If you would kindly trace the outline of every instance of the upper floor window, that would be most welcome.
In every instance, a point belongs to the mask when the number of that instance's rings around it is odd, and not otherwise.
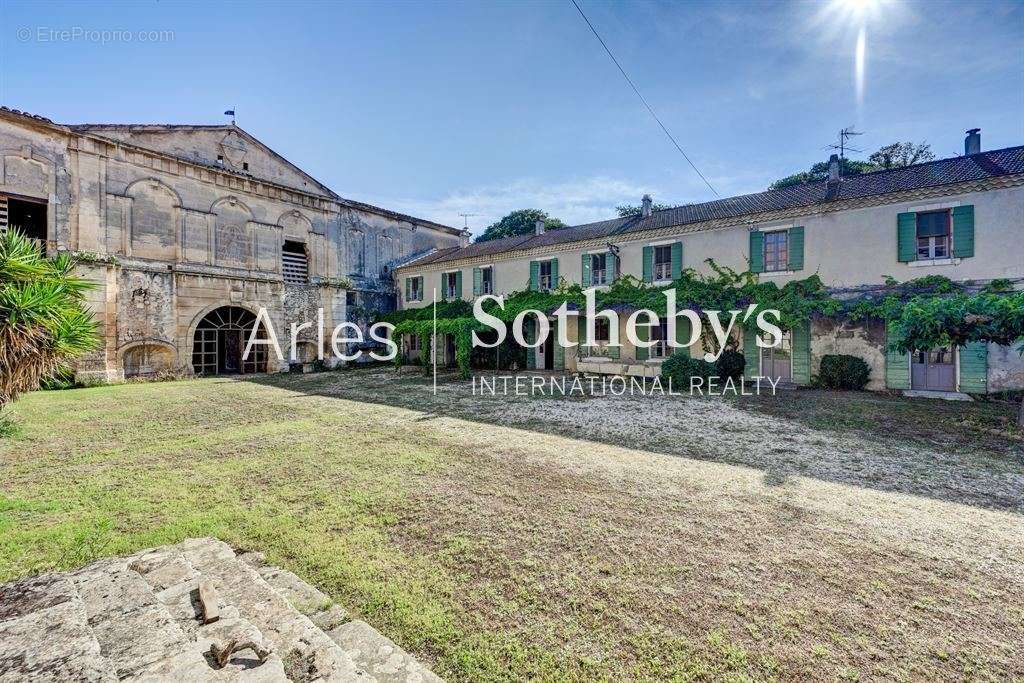
[[[668,280],[672,279],[672,250],[671,245],[663,245],[654,247],[653,262],[653,274],[654,280]]]
[[[608,342],[610,339],[610,322],[607,317],[602,316],[596,318],[594,322],[594,342]]]
[[[308,282],[308,257],[303,243],[294,241],[285,241],[282,247],[282,273],[285,283],[302,284]]]
[[[0,230],[10,227],[15,228],[22,234],[30,239],[45,242],[47,238],[47,202],[40,200],[26,200],[0,195]]]
[[[493,294],[494,285],[493,284],[494,280],[493,275],[493,267],[485,267],[481,269],[481,294]]]
[[[789,263],[789,247],[788,243],[789,233],[785,230],[780,231],[766,232],[764,235],[764,271],[783,271],[788,269]]]
[[[591,261],[591,284],[596,286],[599,285],[606,285],[609,281],[609,275],[607,267],[609,258],[607,253],[595,254],[590,255]]]
[[[457,289],[458,272],[448,272],[443,274],[443,293],[445,299],[450,300],[457,298],[458,294]]]
[[[408,294],[407,297],[408,301],[423,301],[423,276],[409,278]]]
[[[916,214],[917,259],[930,259],[947,258],[951,256],[950,241],[950,213],[947,209],[938,211],[922,212]]]
[[[553,280],[553,274],[552,261],[548,260],[539,262],[539,288],[543,291],[553,289],[554,285]]]

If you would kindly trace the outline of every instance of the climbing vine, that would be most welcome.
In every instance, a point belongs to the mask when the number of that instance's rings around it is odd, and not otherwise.
[[[924,316],[933,315],[938,326],[940,314],[948,315],[949,305],[927,304],[933,300],[966,297],[965,286],[942,276],[929,276],[901,283],[888,276],[882,287],[841,295],[828,291],[817,274],[779,286],[773,281],[761,281],[756,273],[739,272],[706,259],[712,273],[705,275],[688,268],[672,283],[662,286],[647,285],[631,275],[622,276],[606,289],[595,292],[596,310],[630,311],[647,308],[660,316],[666,313],[665,290],[676,289],[676,310],[692,309],[696,312],[742,310],[755,303],[758,310],[773,309],[780,312],[779,327],[789,330],[815,317],[842,318],[856,321],[872,317],[894,322],[913,310]],[[508,323],[523,311],[532,309],[551,314],[564,304],[571,310],[583,310],[585,303],[582,285],[562,282],[551,293],[523,290],[506,294],[503,309],[491,300],[483,305],[485,311]],[[472,302],[437,302],[437,332],[455,336],[457,362],[463,375],[468,377],[472,330],[489,330],[472,316]],[[379,319],[396,325],[396,334],[417,334],[428,342],[433,328],[433,306],[387,313]],[[1022,315],[1019,306],[1001,301],[1015,297],[1010,281],[993,281],[984,289],[986,310],[998,309],[1000,315]],[[753,316],[745,322],[737,317],[737,324],[752,329],[757,323]],[[922,326],[919,317],[914,324]]]

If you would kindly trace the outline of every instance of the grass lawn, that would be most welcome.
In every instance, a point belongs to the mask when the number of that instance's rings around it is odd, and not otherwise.
[[[467,382],[445,381],[436,398],[423,378],[380,369],[336,373],[128,385],[26,395],[13,408],[20,432],[0,441],[0,581],[197,536],[214,535],[239,548],[256,549],[320,587],[452,680],[781,679],[1011,680],[1024,678],[1024,434],[1012,427],[1016,406],[991,401],[967,404],[805,391],[748,399],[586,397],[570,398],[474,398]]]

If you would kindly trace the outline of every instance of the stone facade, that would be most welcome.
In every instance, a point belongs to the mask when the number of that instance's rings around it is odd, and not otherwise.
[[[163,371],[192,371],[197,329],[206,315],[229,306],[254,313],[267,308],[285,354],[290,354],[289,323],[315,321],[317,309],[323,307],[328,330],[347,318],[352,307],[388,307],[394,303],[392,270],[397,263],[433,249],[460,245],[464,231],[343,198],[236,126],[60,125],[40,117],[0,108],[0,201],[45,211],[45,222],[34,236],[45,240],[47,252],[70,251],[82,256],[81,274],[96,284],[87,296],[102,329],[102,346],[79,363],[78,375],[108,380]],[[282,247],[287,243],[304,254],[305,271],[300,279],[286,277],[282,264]],[[300,360],[317,357],[315,329],[301,334]],[[264,369],[274,372],[288,367],[271,354]],[[224,341],[216,336],[217,353],[225,354]]]

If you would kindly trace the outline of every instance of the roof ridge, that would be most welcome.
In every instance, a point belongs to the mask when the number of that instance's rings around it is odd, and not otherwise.
[[[871,171],[841,177],[840,179],[852,180],[857,178],[876,177],[883,174],[899,172],[931,165],[950,162],[961,159],[972,159],[1002,152],[1024,149],[1024,145],[1017,145],[996,149],[982,151],[976,154],[968,155],[959,155],[926,161],[915,164]],[[780,188],[770,188],[766,190],[730,196],[702,202],[692,202],[654,211],[652,215],[687,207],[697,207],[774,192],[782,192],[796,188],[810,188],[825,185],[830,181],[826,179],[800,183]]]

